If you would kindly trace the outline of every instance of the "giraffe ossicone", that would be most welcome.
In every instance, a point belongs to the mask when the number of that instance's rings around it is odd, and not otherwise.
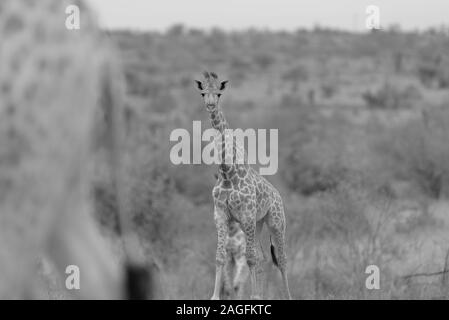
[[[267,225],[269,231],[274,240],[274,252],[276,256],[277,266],[281,273],[284,292],[287,298],[291,299],[287,276],[287,260],[285,250],[285,230],[286,224],[283,203],[279,191],[269,182],[252,168],[246,161],[242,163],[235,161],[240,157],[247,157],[242,146],[231,142],[235,139],[226,132],[229,127],[219,104],[221,96],[226,88],[227,81],[220,81],[217,75],[212,72],[204,72],[204,81],[195,80],[203,99],[205,107],[209,114],[212,127],[220,133],[214,140],[216,147],[227,152],[220,158],[226,160],[226,156],[230,156],[234,161],[223,161],[218,165],[218,178],[212,192],[214,203],[214,216],[218,237],[216,256],[216,268],[215,285],[212,299],[219,299],[222,280],[224,275],[227,256],[226,246],[231,222],[237,221],[245,235],[246,241],[245,257],[249,270],[251,286],[251,298],[260,298],[256,276],[256,267],[260,261],[256,250],[263,226]]]

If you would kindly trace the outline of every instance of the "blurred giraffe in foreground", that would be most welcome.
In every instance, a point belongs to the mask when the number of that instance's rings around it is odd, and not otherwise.
[[[112,255],[110,246],[100,234],[95,222],[91,216],[92,202],[89,198],[90,179],[93,174],[93,136],[102,132],[109,140],[106,144],[109,162],[119,200],[123,195],[120,185],[120,163],[118,149],[121,139],[121,111],[124,92],[119,69],[108,45],[97,26],[91,11],[80,1],[43,0],[39,1],[11,0],[1,0],[0,5],[0,121],[0,298],[17,298],[30,297],[30,288],[37,274],[36,259],[44,255],[64,278],[67,265],[77,265],[80,270],[80,288],[67,293],[82,298],[136,298],[142,290],[130,287],[129,283],[146,277],[137,268],[125,268],[125,263]],[[74,4],[80,8],[81,29],[72,31],[65,28],[66,6]]]

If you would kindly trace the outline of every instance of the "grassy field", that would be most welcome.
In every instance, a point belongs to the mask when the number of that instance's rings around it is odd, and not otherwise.
[[[366,34],[355,34],[324,29],[305,30],[289,33],[252,30],[230,33],[216,29],[209,32],[191,29],[178,25],[163,33],[110,32],[110,36],[123,57],[127,87],[127,147],[127,182],[132,194],[127,207],[133,216],[142,245],[160,266],[160,279],[166,299],[208,299],[212,293],[215,268],[216,233],[213,220],[212,189],[216,167],[203,165],[172,165],[169,159],[171,131],[176,128],[192,129],[192,120],[201,120],[203,129],[209,127],[208,115],[192,82],[205,70],[210,70],[229,80],[229,88],[223,96],[222,108],[232,128],[279,128],[279,169],[277,175],[266,177],[281,191],[286,207],[289,268],[292,296],[298,299],[369,299],[446,298],[448,285],[443,275],[420,275],[444,270],[449,246],[449,145],[449,38],[437,29],[419,33],[404,33],[394,29]],[[98,206],[96,214],[105,229],[114,230],[116,224],[114,195],[106,181],[95,182],[94,191]],[[269,280],[265,293],[265,298],[279,298],[280,276],[269,263],[266,267]],[[372,264],[380,267],[380,290],[365,289],[366,267]],[[267,233],[264,229],[264,242],[268,245]]]

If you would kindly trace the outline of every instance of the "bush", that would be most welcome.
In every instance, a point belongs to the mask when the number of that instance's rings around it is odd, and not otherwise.
[[[361,181],[355,179],[340,184],[335,188],[298,202],[288,202],[289,207],[293,207],[295,211],[289,219],[289,248],[295,248],[294,257],[300,256],[296,266],[292,265],[292,272],[300,273],[301,283],[301,288],[299,292],[294,292],[296,296],[305,296],[314,292],[313,297],[321,299],[334,298],[367,298],[370,294],[365,287],[366,274],[365,270],[368,265],[375,264],[382,270],[382,295],[388,298],[394,285],[394,265],[402,260],[405,256],[406,249],[401,249],[401,243],[395,235],[395,222],[396,218],[394,202],[390,199],[381,195],[376,195]]]
[[[288,187],[292,190],[306,196],[316,193],[334,189],[340,181],[344,181],[347,177],[357,170],[350,160],[346,158],[348,151],[347,130],[351,130],[346,121],[338,119],[324,119],[319,116],[314,117],[309,113],[305,115],[299,115],[303,132],[297,133],[289,142],[285,148],[287,151],[280,166],[281,174]],[[320,130],[319,134],[316,130]]]
[[[362,98],[363,98],[368,108],[373,109],[387,109],[394,110],[407,108],[411,108],[416,100],[420,99],[421,95],[420,94],[415,87],[411,86],[401,89],[397,87],[387,83],[382,87],[378,90],[374,92],[368,91],[362,94]]]
[[[388,162],[392,165],[393,175],[397,178],[410,181],[417,185],[425,194],[434,198],[439,198],[443,193],[445,184],[447,184],[449,177],[449,148],[447,144],[447,138],[449,135],[449,112],[440,110],[434,112],[430,115],[423,118],[413,120],[397,128],[390,129],[380,140],[377,146],[379,152],[385,155]]]
[[[297,168],[292,172],[284,177],[290,189],[300,192],[302,195],[309,196],[315,193],[331,190],[336,188],[339,182],[343,180],[348,171],[346,168],[342,167],[338,164],[331,164],[324,166],[313,161],[313,159],[303,159],[300,161],[296,161],[290,156],[287,160],[287,164],[293,166],[295,162]]]
[[[441,89],[448,88],[449,86],[449,69],[447,66],[449,58],[444,56],[440,54],[428,56],[428,54],[419,60],[416,72],[419,79],[423,85],[429,88],[434,87]]]
[[[257,66],[264,71],[270,67],[271,65],[275,63],[275,58],[273,55],[266,53],[259,53],[254,56],[254,60]]]
[[[284,72],[282,76],[282,80],[286,81],[291,83],[291,89],[294,93],[295,92],[299,89],[299,84],[308,80],[310,76],[308,70],[305,66],[301,65],[297,66],[293,67]]]
[[[321,91],[324,98],[329,99],[331,98],[336,94],[338,90],[337,86],[333,83],[329,82],[325,83],[324,82],[321,86]]]
[[[156,95],[152,100],[150,104],[152,110],[159,113],[168,113],[173,110],[177,108],[177,101],[169,91],[164,91],[157,94]]]
[[[298,95],[287,94],[283,94],[280,103],[283,108],[298,108],[304,105],[302,98]]]

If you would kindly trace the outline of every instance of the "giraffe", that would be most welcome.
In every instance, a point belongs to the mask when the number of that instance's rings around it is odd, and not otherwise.
[[[79,289],[69,293],[84,299],[97,298],[124,298],[126,290],[135,292],[132,283],[137,278],[142,278],[136,268],[126,271],[126,263],[122,263],[113,256],[110,246],[101,235],[90,212],[89,180],[93,171],[93,151],[92,138],[96,130],[103,127],[112,141],[109,149],[112,175],[119,175],[120,162],[117,149],[121,134],[121,109],[124,92],[120,81],[121,75],[111,49],[97,26],[95,16],[82,1],[48,0],[35,1],[17,0],[1,0],[0,6],[0,99],[0,298],[28,298],[36,276],[36,259],[44,255],[55,267],[59,274],[65,277],[66,266],[74,264],[79,267],[81,280]],[[66,6],[75,4],[80,8],[81,29],[73,31],[67,30],[64,23]],[[122,193],[117,189],[119,199]]]
[[[204,71],[204,81],[195,80],[198,89],[202,96],[205,107],[209,114],[212,127],[217,131],[214,141],[220,160],[218,171],[219,177],[212,191],[214,206],[214,218],[218,237],[216,255],[216,270],[214,291],[211,299],[219,299],[219,293],[226,260],[226,241],[229,231],[229,223],[234,220],[239,223],[246,237],[246,258],[249,269],[252,299],[260,299],[256,275],[256,267],[258,260],[256,245],[256,240],[260,241],[260,234],[265,223],[274,241],[273,260],[281,273],[284,293],[288,299],[291,299],[287,276],[287,260],[285,250],[285,232],[286,224],[282,199],[277,189],[269,182],[255,171],[247,162],[246,155],[242,148],[234,143],[235,138],[229,130],[229,126],[219,104],[220,98],[226,87],[228,81],[220,81],[215,73]]]
[[[246,250],[245,235],[243,231],[240,227],[237,221],[231,221],[229,227],[229,232],[226,247],[227,258],[223,275],[223,281],[220,295],[225,299],[242,299],[245,284],[248,278],[247,264],[245,254]]]

